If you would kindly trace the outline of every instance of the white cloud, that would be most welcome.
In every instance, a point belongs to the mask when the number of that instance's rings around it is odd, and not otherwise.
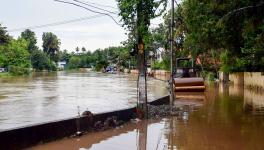
[[[57,35],[61,42],[61,50],[65,49],[70,50],[74,50],[77,46],[81,47],[83,46],[93,51],[98,48],[104,48],[110,46],[115,46],[120,45],[120,42],[125,41],[127,37],[123,28],[115,24],[108,16],[77,22],[57,26],[35,29],[33,29],[37,36],[38,42],[38,46],[42,48],[42,32],[52,32]],[[2,23],[10,29],[46,24],[62,21],[68,20],[95,15],[95,14],[80,8],[70,5],[59,3],[52,0],[25,0],[21,1],[13,0],[1,1],[0,10],[0,16]],[[105,4],[110,5],[116,7],[116,0],[97,0],[96,3]],[[19,36],[21,31],[9,33],[16,38]],[[8,9],[12,6],[12,10]],[[121,19],[116,18],[117,21]]]

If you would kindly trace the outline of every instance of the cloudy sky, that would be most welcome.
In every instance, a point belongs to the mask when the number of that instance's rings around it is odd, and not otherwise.
[[[14,37],[17,38],[23,30],[15,31],[11,32],[14,29],[28,27],[53,23],[87,17],[94,16],[96,15],[96,18],[65,24],[64,25],[52,26],[43,28],[31,29],[36,33],[38,40],[38,46],[41,47],[41,37],[43,32],[52,32],[56,34],[61,41],[61,49],[74,50],[77,46],[81,47],[83,46],[92,51],[98,48],[104,48],[110,46],[115,46],[120,45],[120,42],[126,39],[125,32],[122,27],[118,26],[111,18],[93,13],[81,8],[72,5],[56,2],[52,0],[0,0],[0,23],[4,26],[10,31],[9,34]],[[90,0],[89,2],[93,2],[98,4],[109,5],[115,8],[108,7],[104,7],[99,5],[93,5],[99,7],[113,11],[118,11],[115,0]],[[117,15],[112,15],[117,19],[115,20],[120,20]]]
[[[88,19],[81,21],[61,25],[38,28],[31,29],[36,33],[38,40],[38,45],[40,48],[42,43],[41,37],[43,32],[52,32],[56,34],[61,41],[61,50],[67,49],[69,51],[74,51],[76,47],[86,47],[86,49],[93,51],[98,48],[103,48],[111,46],[118,46],[122,41],[126,40],[127,36],[125,34],[126,31],[121,27],[116,24],[110,17],[101,15],[91,12],[79,7],[73,5],[56,2],[53,0],[0,0],[0,24],[6,27],[10,35],[17,38],[24,29],[20,28],[56,23],[82,18],[93,17],[92,19]],[[115,0],[83,0],[89,4],[93,3],[97,3],[91,5],[112,11],[118,11],[117,4]],[[120,20],[120,18],[114,14],[112,15],[116,20]],[[155,23],[161,22],[159,18]],[[14,29],[20,29],[22,30],[18,30],[14,31]],[[64,0],[69,1],[74,2],[71,0]],[[96,9],[89,7],[94,10]]]

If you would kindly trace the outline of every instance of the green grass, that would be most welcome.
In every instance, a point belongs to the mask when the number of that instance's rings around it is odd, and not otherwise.
[[[23,75],[17,74],[19,75],[8,72],[3,72],[5,73],[0,73],[0,78],[5,78],[18,77],[28,76],[31,74],[21,74]]]
[[[12,77],[14,75],[9,74],[11,73],[5,72],[4,73],[0,73],[0,78],[7,77]]]

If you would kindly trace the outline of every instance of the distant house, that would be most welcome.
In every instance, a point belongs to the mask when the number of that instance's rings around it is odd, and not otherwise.
[[[0,73],[5,72],[6,72],[6,69],[4,68],[0,68]]]
[[[156,52],[156,59],[159,63],[160,62],[163,60],[162,57],[164,53],[165,49],[164,51],[164,48],[158,48]]]
[[[66,61],[61,61],[59,62],[58,63],[57,68],[59,69],[63,69],[61,70],[65,69],[67,64]]]

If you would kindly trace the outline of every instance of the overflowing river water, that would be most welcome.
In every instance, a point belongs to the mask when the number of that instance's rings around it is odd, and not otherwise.
[[[128,123],[121,127],[101,132],[92,133],[76,138],[65,139],[41,145],[31,148],[34,150],[56,150],[60,149],[67,150],[102,150],[106,149],[123,150],[198,150],[264,150],[264,144],[263,140],[264,134],[264,93],[259,91],[254,91],[238,86],[211,84],[213,85],[208,85],[205,93],[176,93],[177,99],[174,105],[194,105],[199,108],[193,111],[184,113],[184,115],[165,118]]]
[[[134,76],[122,74],[111,74],[95,73],[91,72],[87,73],[58,72],[56,73],[43,73],[35,74],[29,77],[24,77],[4,78],[0,79],[0,130],[8,129],[38,123],[57,120],[77,116],[79,107],[80,113],[86,110],[96,113],[121,109],[136,105],[136,77]],[[151,100],[168,94],[165,82],[149,79],[148,82],[148,98]]]

